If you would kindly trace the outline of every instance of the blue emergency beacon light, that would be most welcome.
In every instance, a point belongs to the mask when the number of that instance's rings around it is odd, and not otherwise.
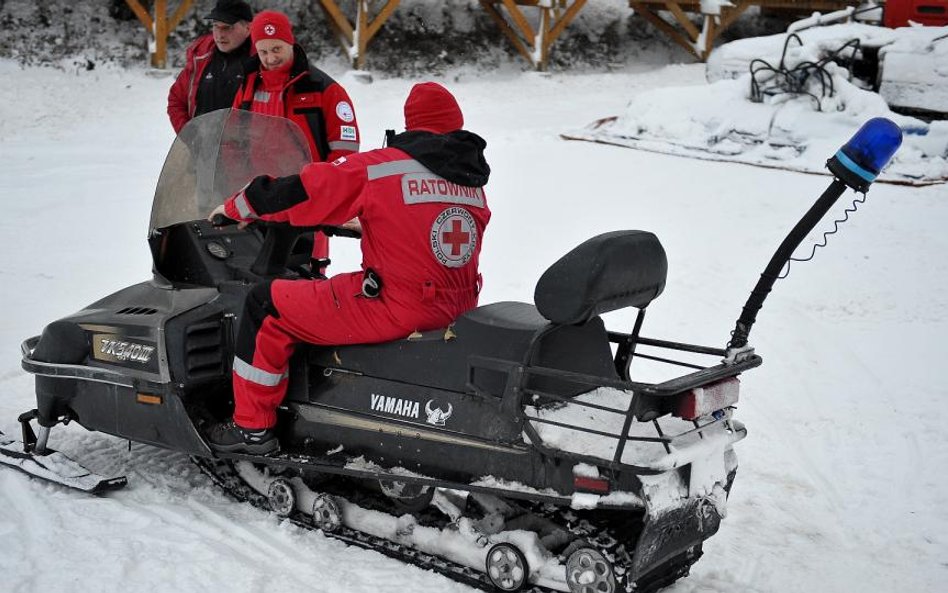
[[[884,118],[873,118],[865,123],[848,142],[827,161],[827,166],[834,178],[830,185],[790,232],[775,253],[747,301],[737,322],[727,349],[727,360],[739,361],[754,351],[747,346],[748,336],[757,314],[779,275],[799,245],[845,191],[848,187],[864,195],[902,143],[902,130],[891,120]]]
[[[885,118],[874,118],[865,123],[849,141],[831,158],[827,161],[827,166],[834,176],[856,191],[865,193],[881,171],[888,163],[902,142],[902,131],[894,122]]]

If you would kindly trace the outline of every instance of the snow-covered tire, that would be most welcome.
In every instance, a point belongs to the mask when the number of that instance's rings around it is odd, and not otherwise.
[[[335,499],[330,495],[321,493],[316,495],[312,509],[312,521],[315,526],[325,532],[330,533],[334,532],[342,526],[342,514],[339,505]]]
[[[590,547],[581,547],[568,556],[566,564],[566,581],[571,593],[616,593],[616,581],[612,565],[600,551]]]
[[[523,553],[513,545],[509,543],[499,543],[490,548],[487,554],[485,566],[487,575],[493,586],[500,591],[518,591],[524,588],[528,582],[530,571],[527,561]]]
[[[287,480],[283,478],[277,478],[271,482],[268,488],[268,501],[271,511],[282,517],[287,517],[294,511],[296,504],[296,493],[291,483]]]

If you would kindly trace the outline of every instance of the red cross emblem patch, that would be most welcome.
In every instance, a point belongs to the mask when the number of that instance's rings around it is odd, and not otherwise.
[[[439,214],[432,226],[430,238],[430,242],[434,255],[442,265],[453,268],[462,267],[469,261],[475,251],[478,239],[476,223],[473,217],[466,209],[459,207],[452,207],[446,209]]]

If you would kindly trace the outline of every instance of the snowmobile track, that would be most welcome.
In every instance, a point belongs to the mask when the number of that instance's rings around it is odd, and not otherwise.
[[[616,591],[643,593],[653,593],[688,575],[691,567],[702,555],[700,545],[670,560],[666,564],[635,584],[627,581],[627,573],[621,566],[631,564],[629,553],[617,537],[616,529],[629,528],[628,524],[616,524],[604,517],[599,521],[582,520],[574,510],[550,504],[538,504],[538,514],[566,527],[577,539],[569,548],[580,543],[598,549],[616,568]],[[492,593],[497,591],[486,574],[464,565],[344,526],[333,532],[327,532],[314,525],[309,516],[295,509],[287,518],[295,525],[311,531],[322,531],[324,535],[364,549],[373,550],[384,555],[426,570],[430,570],[466,585]],[[192,457],[192,462],[226,493],[236,500],[249,503],[263,510],[272,511],[267,497],[253,489],[235,470],[231,460]],[[521,590],[529,593],[561,593],[554,589],[533,585]]]
[[[422,552],[401,546],[394,542],[367,534],[342,526],[336,532],[325,532],[316,527],[304,513],[295,510],[288,518],[295,525],[313,531],[322,531],[324,535],[362,548],[376,551],[384,555],[421,568],[439,573],[461,583],[486,591],[495,591],[485,575],[465,566]],[[192,457],[192,461],[221,488],[229,495],[238,501],[247,502],[262,510],[271,511],[267,497],[259,493],[247,484],[234,470],[230,462],[216,459]],[[552,590],[535,587],[527,590],[533,593],[552,593]]]

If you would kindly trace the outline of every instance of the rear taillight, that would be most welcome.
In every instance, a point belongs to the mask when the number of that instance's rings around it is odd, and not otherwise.
[[[695,388],[679,396],[674,414],[687,420],[694,420],[700,417],[705,416],[734,405],[738,402],[740,381],[735,377],[724,380],[701,387]]]
[[[598,494],[609,494],[610,490],[610,485],[608,480],[604,478],[597,478],[582,476],[574,476],[574,489],[577,491]]]

